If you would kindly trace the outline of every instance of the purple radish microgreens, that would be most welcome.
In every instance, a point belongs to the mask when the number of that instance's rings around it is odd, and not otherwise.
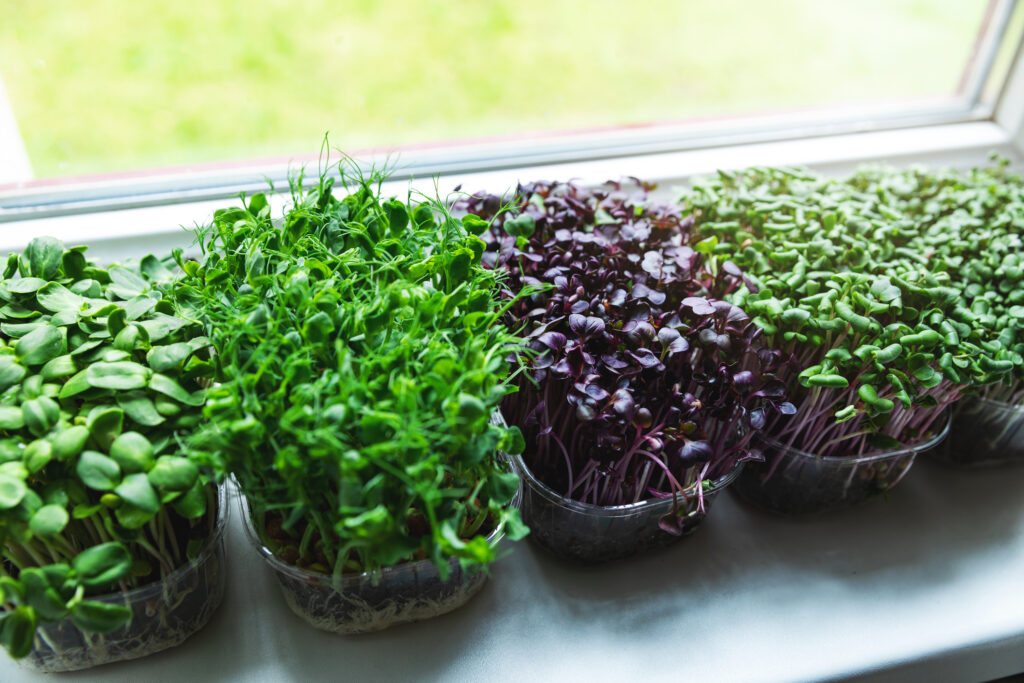
[[[760,331],[740,308],[719,298],[744,285],[744,274],[731,261],[710,269],[703,253],[707,245],[689,243],[691,221],[673,207],[646,204],[643,196],[632,198],[617,185],[589,191],[571,184],[537,183],[520,187],[508,208],[495,196],[471,196],[458,202],[456,209],[490,222],[484,263],[508,272],[505,282],[509,299],[527,293],[512,304],[505,317],[506,324],[528,337],[533,354],[523,360],[528,371],[519,379],[519,391],[506,398],[502,410],[508,422],[521,428],[527,443],[523,458],[535,476],[551,488],[575,500],[607,507],[679,494],[700,495],[705,484],[729,472],[740,461],[759,456],[748,447],[754,428],[775,416],[793,411],[773,373],[781,355],[762,348]]]

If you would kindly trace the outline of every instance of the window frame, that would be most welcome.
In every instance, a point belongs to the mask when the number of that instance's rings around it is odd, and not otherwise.
[[[1024,11],[1015,0],[991,0],[983,28],[961,84],[960,97],[941,104],[898,110],[888,107],[791,112],[761,117],[619,129],[567,136],[492,141],[408,150],[396,158],[370,154],[356,159],[361,164],[394,169],[389,191],[449,192],[455,189],[500,191],[514,188],[517,182],[541,178],[575,179],[588,184],[632,176],[659,184],[665,194],[695,176],[752,165],[802,165],[827,173],[844,173],[865,162],[912,163],[959,167],[980,164],[991,151],[1020,164],[1024,158],[1024,35],[1006,35],[1013,13]],[[0,251],[21,249],[34,235],[51,234],[70,243],[89,243],[98,258],[118,258],[172,246],[188,246],[188,234],[180,227],[206,221],[213,211],[239,194],[286,188],[289,175],[301,167],[317,169],[316,157],[287,163],[276,161],[228,167],[189,168],[155,174],[145,173],[67,181],[59,179],[0,185]],[[982,102],[983,93],[1000,75],[993,70],[1000,49],[1014,50],[994,102]]]

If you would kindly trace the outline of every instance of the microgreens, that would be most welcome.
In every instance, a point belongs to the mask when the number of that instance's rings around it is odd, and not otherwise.
[[[66,249],[53,238],[36,238],[20,256],[11,254],[0,284],[0,482],[0,538],[4,544],[0,594],[5,609],[0,619],[0,640],[14,658],[30,652],[37,623],[70,618],[81,630],[106,633],[122,626],[132,614],[126,606],[87,599],[112,588],[126,590],[167,576],[197,553],[212,528],[212,511],[208,512],[214,492],[180,442],[198,423],[205,394],[199,383],[210,375],[209,344],[200,327],[173,315],[173,307],[154,287],[172,276],[166,265],[150,255],[134,268],[115,266],[105,270],[86,260],[83,248]]]
[[[591,190],[563,183],[536,183],[520,187],[506,212],[497,197],[484,195],[462,199],[456,207],[490,226],[484,263],[508,273],[506,295],[514,300],[504,320],[513,329],[523,328],[534,354],[522,359],[529,371],[503,405],[504,417],[524,430],[527,446],[523,459],[540,481],[576,500],[601,505],[617,505],[682,493],[700,495],[702,482],[719,477],[750,456],[748,442],[756,426],[794,408],[783,400],[782,386],[771,374],[778,357],[759,346],[760,331],[741,309],[719,298],[743,285],[744,275],[731,261],[709,269],[703,252],[707,245],[689,245],[691,221],[671,207],[650,205],[614,186]],[[671,516],[662,521],[667,531],[676,528]]]
[[[768,422],[768,433],[786,443],[821,456],[855,454],[913,443],[929,434],[941,414],[971,386],[1001,381],[1019,361],[1020,355],[992,338],[993,327],[973,313],[957,271],[967,255],[959,252],[943,234],[952,220],[912,174],[860,175],[848,181],[826,181],[807,172],[784,169],[751,169],[698,183],[683,197],[683,208],[695,215],[697,233],[712,244],[712,254],[735,261],[756,285],[738,288],[727,298],[751,313],[774,345],[785,353],[779,373],[799,408],[793,418]],[[911,197],[909,206],[928,207],[916,215],[899,197]],[[955,196],[955,185],[946,191]]]
[[[519,484],[516,475],[503,472],[498,450],[519,451],[520,433],[491,424],[490,417],[506,393],[507,355],[517,340],[496,324],[497,277],[478,265],[484,242],[441,210],[439,202],[384,200],[379,193],[380,174],[363,175],[339,164],[345,196],[335,196],[332,178],[323,175],[314,190],[301,192],[301,177],[292,184],[292,204],[281,219],[272,220],[266,198],[258,193],[242,206],[217,211],[211,224],[196,230],[203,260],[180,262],[187,275],[173,286],[182,310],[205,323],[215,347],[219,382],[205,410],[210,425],[193,443],[214,469],[234,475],[247,497],[262,541],[278,556],[296,566],[335,575],[376,570],[415,559],[430,558],[444,576],[451,555],[470,565],[486,564],[496,557],[486,532],[503,528],[514,538],[524,533],[516,511],[507,508]]]

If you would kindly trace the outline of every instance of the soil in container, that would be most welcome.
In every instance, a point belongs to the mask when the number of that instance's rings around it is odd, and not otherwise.
[[[355,634],[381,630],[397,624],[429,619],[452,611],[468,602],[484,585],[488,576],[485,569],[478,567],[463,568],[455,557],[448,560],[448,576],[443,580],[431,560],[417,560],[384,569],[377,573],[343,574],[339,577],[289,564],[265,546],[255,529],[245,497],[240,496],[244,525],[249,538],[272,571],[280,587],[286,603],[295,614],[316,628],[340,634]],[[503,533],[496,530],[487,536],[487,542],[493,546],[501,540]],[[511,505],[518,505],[518,493]]]
[[[63,672],[80,670],[104,664],[144,657],[178,645],[205,626],[222,601],[225,590],[226,579],[224,534],[228,512],[222,487],[217,493],[217,514],[210,517],[209,536],[194,558],[161,580],[124,592],[88,597],[93,601],[124,605],[132,611],[129,623],[112,633],[100,634],[84,632],[77,628],[69,617],[57,622],[39,624],[32,651],[20,662],[28,668],[43,672]]]

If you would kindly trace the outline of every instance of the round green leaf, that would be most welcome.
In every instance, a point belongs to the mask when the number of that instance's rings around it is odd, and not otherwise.
[[[152,400],[145,396],[137,396],[133,397],[118,395],[118,404],[130,419],[140,425],[149,427],[158,425],[164,422],[165,419],[158,411]]]
[[[15,352],[27,366],[42,365],[64,353],[64,339],[60,328],[49,325],[41,325],[19,339],[15,346]]]
[[[153,446],[145,436],[136,432],[125,432],[116,438],[112,443],[109,450],[110,457],[116,461],[124,473],[131,473],[144,472],[152,466],[154,451]]]
[[[46,285],[48,281],[44,279],[36,277],[24,277],[13,281],[7,285],[8,290],[13,293],[24,294],[32,293],[37,291]]]
[[[86,301],[83,297],[72,292],[57,282],[50,282],[37,292],[36,297],[37,302],[42,308],[55,313],[66,310],[79,311]]]
[[[23,456],[24,463],[28,471],[33,474],[38,472],[44,468],[53,458],[53,448],[50,442],[44,439],[37,439],[26,446]]]
[[[12,406],[0,406],[0,430],[13,431],[21,429],[25,425],[22,409]]]
[[[123,502],[116,510],[115,515],[119,524],[126,529],[139,529],[151,521],[156,513],[138,507],[129,503]]]
[[[57,357],[51,360],[42,368],[41,373],[44,379],[53,380],[75,374],[78,370],[70,354],[66,354]]]
[[[50,504],[42,507],[32,516],[29,525],[32,532],[39,535],[50,536],[58,534],[64,529],[69,520],[69,515],[67,511],[63,506]]]
[[[20,383],[25,376],[27,371],[24,367],[18,364],[15,358],[9,355],[0,356],[0,391],[4,391],[11,386]]]
[[[105,587],[112,583],[125,577],[130,571],[132,562],[130,554],[121,544],[114,542],[108,542],[88,549],[82,552],[73,559],[72,566],[76,573],[81,584],[88,589]]]
[[[60,417],[60,406],[51,398],[44,396],[25,401],[22,405],[22,412],[24,424],[33,435],[40,436],[47,433],[58,421]]]
[[[165,490],[178,491],[185,491],[191,488],[195,483],[199,474],[197,466],[185,458],[176,456],[161,456],[147,474],[150,483],[154,486]]]
[[[195,519],[204,515],[207,509],[207,500],[206,491],[201,481],[197,481],[195,485],[173,502],[174,509],[183,517],[187,519]]]
[[[31,650],[37,622],[35,612],[32,608],[23,606],[0,616],[0,640],[12,658],[18,659],[27,656]]]
[[[28,275],[50,280],[58,273],[64,251],[64,245],[55,238],[47,236],[33,238],[26,247],[20,258],[20,270],[22,275]]]
[[[27,487],[23,481],[5,473],[0,473],[0,509],[10,509],[16,507],[24,497],[27,491]]]
[[[146,475],[140,472],[125,476],[121,484],[115,488],[114,492],[126,501],[144,511],[155,514],[160,508],[160,502],[156,492],[150,483]]]
[[[172,344],[161,346],[153,346],[147,354],[146,358],[149,365],[155,372],[165,372],[169,370],[174,370],[180,367],[192,352],[192,348],[190,344],[183,342],[178,342]]]
[[[58,433],[53,439],[52,445],[54,457],[62,461],[77,456],[83,449],[89,436],[89,429],[82,425],[74,425]]]
[[[100,362],[90,365],[86,370],[86,379],[90,386],[103,389],[122,390],[138,389],[146,386],[152,371],[141,364],[130,361],[120,361],[118,362]]]
[[[148,384],[152,390],[165,395],[187,405],[196,406],[201,406],[205,401],[205,392],[200,390],[192,394],[188,392],[177,382],[169,377],[159,374],[153,374]]]
[[[109,408],[105,409],[97,408],[88,415],[87,426],[92,436],[102,449],[108,449],[115,438],[122,432],[124,412],[118,408]]]
[[[92,601],[84,601],[75,605],[71,610],[72,622],[80,629],[88,632],[104,634],[110,633],[122,627],[129,622],[131,615],[131,610],[122,605]]]
[[[108,491],[113,489],[120,483],[121,475],[120,468],[116,461],[96,451],[84,451],[79,458],[76,469],[79,479],[90,488],[101,491]]]

